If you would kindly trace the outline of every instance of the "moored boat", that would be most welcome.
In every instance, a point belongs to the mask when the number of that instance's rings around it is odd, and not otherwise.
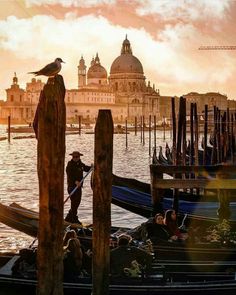
[[[207,294],[220,294],[224,295],[235,294],[236,288],[235,271],[217,271],[186,271],[186,265],[177,263],[171,263],[172,270],[169,270],[168,265],[158,264],[153,264],[152,269],[149,273],[144,274],[134,278],[130,277],[124,278],[116,278],[110,277],[109,294],[112,295],[118,295],[122,294],[127,295],[150,295],[167,294],[172,295],[177,294],[188,294],[199,295],[203,292],[207,292]],[[37,278],[15,277],[12,274],[11,267],[19,256],[13,256],[0,270],[0,283],[1,287],[0,292],[1,295],[6,294],[16,295],[35,294],[37,286]],[[64,294],[71,294],[90,295],[92,290],[92,277],[79,277],[72,282],[64,282],[63,285]],[[230,263],[230,266],[235,264]]]
[[[232,261],[236,260],[236,253],[235,244],[227,245],[224,241],[220,242],[214,242],[200,241],[194,244],[192,243],[169,243],[171,242],[160,243],[152,246],[158,260],[162,260],[167,261],[167,260],[192,261],[202,260],[223,261]],[[0,204],[0,221],[7,225],[12,227],[29,235],[35,237],[37,236],[38,228],[38,221],[39,215],[35,212],[21,207],[16,204],[12,204],[11,206],[7,206]],[[72,226],[77,229],[78,234],[81,240],[86,246],[91,245],[92,239],[92,225],[86,225],[82,226],[74,224]],[[129,228],[112,227],[111,232],[111,237],[112,245],[115,246],[117,237],[123,232],[130,232]],[[145,245],[142,241],[134,240],[134,243],[138,243],[141,247],[145,247]],[[66,222],[64,224],[65,228],[71,225]]]

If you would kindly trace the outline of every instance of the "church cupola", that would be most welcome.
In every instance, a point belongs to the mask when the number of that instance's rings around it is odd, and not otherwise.
[[[131,47],[130,42],[127,38],[127,34],[125,39],[126,40],[124,40],[122,45],[121,54],[132,54],[132,50]]]
[[[93,66],[95,63],[94,56],[91,61],[90,65]]]
[[[85,61],[82,55],[81,58],[79,62],[78,71],[78,88],[86,86],[86,68]]]
[[[18,79],[16,75],[16,71],[14,74],[13,81],[13,85],[18,85]]]
[[[98,53],[97,52],[95,59],[93,57],[90,68],[88,70],[87,75],[88,85],[91,84],[100,84],[104,85],[107,84],[107,72],[105,68],[101,65],[99,55],[98,57]]]
[[[98,56],[98,53],[96,53],[96,58],[95,56],[94,64],[100,64],[100,60]]]

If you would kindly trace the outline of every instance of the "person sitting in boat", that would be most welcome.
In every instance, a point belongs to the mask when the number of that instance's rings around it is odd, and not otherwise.
[[[91,275],[92,263],[92,253],[91,249],[86,248],[83,244],[81,244],[81,248],[83,256],[82,261],[82,271],[83,275],[89,276]],[[76,238],[78,239],[79,237],[75,229],[69,229],[65,234],[63,238],[63,247],[67,247],[66,246],[68,243],[69,239]]]
[[[171,237],[171,236],[166,225],[164,223],[164,218],[162,214],[161,213],[157,213],[153,219],[153,221],[151,222],[147,222],[146,225],[147,239],[149,239],[155,244],[163,241],[167,241],[172,238]]]
[[[69,239],[73,238],[77,238],[77,235],[75,230],[71,229],[67,231],[66,232],[63,238],[63,246],[66,246],[69,240]]]
[[[80,241],[78,238],[73,238],[69,239],[67,244],[64,248],[64,257],[63,261],[64,267],[64,280],[67,281],[76,281],[76,280],[81,273],[82,268],[83,256]]]
[[[144,268],[148,271],[150,268],[153,256],[145,251],[137,247],[129,245],[132,239],[129,235],[123,234],[118,237],[118,247],[111,250],[110,255],[110,263],[111,275],[114,277],[125,277],[130,274],[133,274],[129,276],[132,276],[135,272],[138,276],[140,273],[142,268]],[[139,269],[134,269],[134,264],[137,267],[138,264]]]
[[[170,236],[172,241],[182,241],[187,239],[188,237],[188,235],[185,231],[185,233],[180,230],[177,223],[177,216],[175,210],[171,209],[170,209],[165,212],[164,223],[165,224]]]
[[[31,248],[23,248],[25,249],[21,249],[19,252],[20,257],[18,258],[12,267],[12,275],[14,276],[28,278],[36,278],[37,274],[37,265],[36,261],[37,253],[37,249]]]

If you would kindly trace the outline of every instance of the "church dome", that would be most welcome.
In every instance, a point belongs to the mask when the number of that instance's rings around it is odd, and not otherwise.
[[[121,55],[114,60],[111,66],[110,73],[111,74],[130,73],[134,73],[143,74],[143,68],[141,63],[138,58],[135,57],[132,53],[131,46],[129,41],[126,36],[126,38],[123,42],[121,51]]]
[[[105,68],[100,64],[100,60],[97,53],[95,60],[93,60],[89,69],[88,68],[87,77],[88,79],[99,78],[107,78],[107,72]]]

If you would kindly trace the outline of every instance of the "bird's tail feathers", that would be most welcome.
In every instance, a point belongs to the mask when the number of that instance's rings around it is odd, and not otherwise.
[[[34,71],[36,72],[28,72],[28,74],[32,74],[37,75],[38,73],[38,71]]]

